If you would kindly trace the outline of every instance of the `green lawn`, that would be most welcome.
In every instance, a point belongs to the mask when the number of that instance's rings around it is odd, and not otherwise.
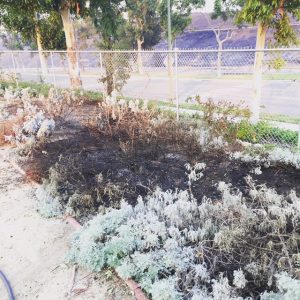
[[[270,121],[274,121],[288,123],[296,124],[300,124],[300,117],[294,117],[278,114],[270,114],[262,113],[261,116],[262,119]]]

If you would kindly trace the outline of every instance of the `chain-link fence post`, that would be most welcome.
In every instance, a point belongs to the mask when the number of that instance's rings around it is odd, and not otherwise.
[[[175,89],[176,105],[176,111],[177,121],[179,121],[179,103],[178,86],[178,48],[175,48],[175,53],[174,51],[175,59]]]
[[[300,150],[300,124],[299,122],[298,135],[298,150]]]
[[[103,63],[102,52],[99,52],[99,56],[100,68],[100,74],[103,74]]]
[[[55,73],[54,68],[53,52],[51,51],[50,50],[51,63],[51,67],[53,78],[53,82],[55,89],[56,93],[57,91],[57,85]]]
[[[168,51],[168,57],[167,55],[168,61],[167,59],[168,69],[169,92],[169,99],[172,103],[174,100],[174,93],[173,76],[173,61],[172,52],[170,51]]]
[[[254,80],[253,93],[254,94],[253,101],[251,107],[252,117],[252,121],[256,123],[259,120],[260,116],[260,108],[262,89],[262,68],[264,55],[264,51],[262,50],[255,50],[255,59],[253,73],[253,82]]]
[[[16,66],[13,52],[11,52],[11,56],[13,67],[13,69],[15,80],[17,87],[19,87],[18,79],[17,78]]]

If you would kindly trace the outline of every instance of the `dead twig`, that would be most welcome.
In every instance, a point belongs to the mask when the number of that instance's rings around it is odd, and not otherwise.
[[[68,295],[68,299],[71,299],[74,285],[75,281],[76,274],[77,270],[77,265],[74,265],[72,270],[72,274],[69,288]]]

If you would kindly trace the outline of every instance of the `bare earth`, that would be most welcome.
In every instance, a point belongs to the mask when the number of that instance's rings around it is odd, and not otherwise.
[[[70,293],[74,271],[74,267],[65,265],[64,259],[68,249],[68,241],[75,230],[63,220],[57,219],[42,219],[35,210],[34,188],[30,184],[26,184],[21,176],[2,158],[11,150],[0,147],[0,270],[4,272],[11,283],[17,300],[22,299],[40,299],[44,300],[77,299],[131,300],[135,299],[120,280],[114,275],[107,272],[100,274],[93,274],[81,269],[77,269],[72,293]],[[8,300],[6,290],[0,280],[0,300]]]

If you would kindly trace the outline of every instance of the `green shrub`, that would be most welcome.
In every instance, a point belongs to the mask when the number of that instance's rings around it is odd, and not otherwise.
[[[37,94],[38,95],[43,94],[41,95],[48,96],[49,91],[51,87],[53,87],[54,86],[46,83],[24,82],[20,82],[19,85],[19,87],[23,89],[29,87],[35,90]]]
[[[237,134],[237,138],[243,141],[254,143],[278,143],[286,145],[291,145],[296,146],[298,138],[298,133],[294,131],[290,130],[282,129],[274,127],[269,123],[265,121],[261,121],[256,124],[252,124],[247,121],[243,121],[239,124],[239,128]]]

